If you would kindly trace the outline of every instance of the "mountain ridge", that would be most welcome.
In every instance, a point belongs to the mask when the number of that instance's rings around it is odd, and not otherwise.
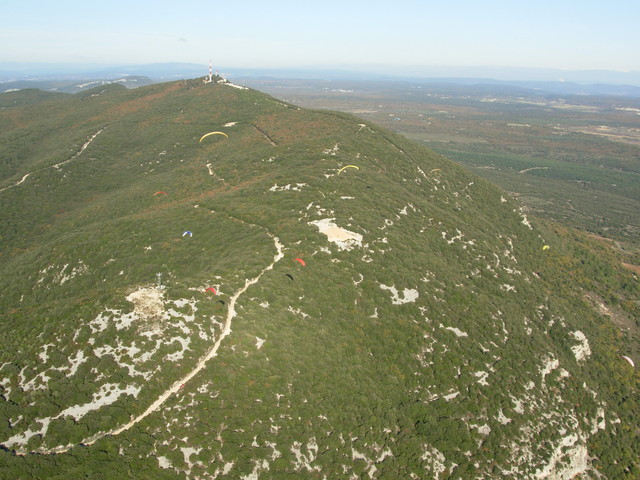
[[[426,83],[445,83],[455,85],[485,85],[493,88],[508,87],[522,88],[535,92],[545,92],[564,95],[584,95],[639,96],[640,72],[601,71],[595,70],[574,71],[554,69],[495,67],[414,67],[408,66],[393,67],[381,65],[342,65],[337,66],[286,68],[287,67],[255,68],[220,66],[214,67],[236,82],[240,82],[244,79],[277,78],[340,81],[400,81]],[[48,90],[59,88],[72,94],[80,90],[75,84],[92,81],[131,81],[133,87],[141,86],[151,82],[164,82],[172,80],[193,78],[208,72],[208,65],[176,62],[135,65],[101,65],[49,64],[0,62],[0,87],[4,91],[14,88],[24,88],[33,87]]]
[[[591,290],[633,319],[638,287],[632,273],[616,271],[602,247],[527,216],[514,199],[445,158],[397,135],[343,113],[307,110],[229,83],[204,84],[200,79],[152,85],[134,90],[113,86],[30,106],[5,108],[0,117],[3,149],[0,198],[13,208],[2,212],[2,329],[8,345],[2,355],[2,460],[12,472],[43,471],[70,472],[81,465],[102,479],[129,470],[135,478],[175,478],[307,475],[314,477],[432,478],[567,478],[573,474],[634,475],[637,434],[633,430],[637,375],[618,355],[630,353],[633,342],[583,298]],[[124,432],[104,436],[88,447],[52,457],[27,454],[86,442],[102,432],[115,432],[171,389],[161,408]],[[221,347],[184,386],[180,384],[216,340]],[[160,297],[154,310],[141,311],[134,300],[151,291]],[[112,473],[100,472],[93,459],[109,463]],[[223,131],[227,136],[200,138],[209,131]],[[223,320],[234,317],[228,336]]]

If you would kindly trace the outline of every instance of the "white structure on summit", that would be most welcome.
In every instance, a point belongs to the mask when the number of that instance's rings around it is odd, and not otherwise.
[[[213,83],[213,65],[209,59],[209,76],[204,78],[204,83]],[[227,80],[221,77],[217,70],[216,71],[216,77],[220,77],[217,83],[225,83],[228,81]]]
[[[205,76],[203,81],[205,84],[210,83],[214,83],[214,78],[212,66],[212,61],[210,60],[208,76]],[[227,84],[232,85],[228,83],[227,79],[221,76],[220,75],[218,71],[217,70],[215,76],[217,80],[215,83]],[[237,87],[240,88],[245,88],[243,87]]]
[[[204,77],[204,83],[213,83],[213,66],[211,62],[211,60],[209,60],[209,75],[208,77]]]
[[[209,71],[208,80],[205,80],[205,83],[212,83],[212,76],[213,78],[212,69],[212,62],[210,59],[210,66]]]

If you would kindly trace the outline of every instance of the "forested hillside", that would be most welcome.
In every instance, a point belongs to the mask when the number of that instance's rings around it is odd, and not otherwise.
[[[73,95],[13,92],[0,95],[0,284],[0,445],[0,473],[8,478],[332,478],[514,478],[638,478],[640,470],[638,383],[640,296],[639,280],[605,247],[568,228],[526,216],[517,200],[442,156],[389,131],[346,114],[304,109],[220,80],[215,84],[195,80],[158,84],[131,90],[113,84]]]

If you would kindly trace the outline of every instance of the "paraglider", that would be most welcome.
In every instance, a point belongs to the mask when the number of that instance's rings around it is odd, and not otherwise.
[[[542,248],[543,252],[545,250],[548,250],[550,248],[549,245],[544,245]]]
[[[183,237],[189,235],[187,236],[192,237],[192,232],[190,231],[184,231],[182,235]]]
[[[164,191],[158,191],[154,193],[154,196],[161,195],[166,195],[168,194]]]
[[[228,135],[226,133],[218,131],[213,131],[215,132],[211,132],[207,133],[200,138],[199,142],[202,142],[203,139],[209,136],[214,135],[221,135],[227,138],[228,138]]]
[[[293,260],[299,262],[302,266],[306,266],[306,264],[304,260],[300,258],[296,258]]]
[[[629,362],[630,365],[634,368],[635,368],[635,364],[633,360],[627,356],[622,356],[622,358]]]
[[[215,288],[214,287],[210,287],[206,289],[206,291],[210,291],[215,295],[217,295],[217,292]]]
[[[339,174],[343,171],[348,168],[354,168],[358,170],[359,170],[359,167],[354,165],[348,165],[339,169],[338,174]]]
[[[431,170],[430,173],[433,173],[437,171],[441,171],[441,169],[439,168],[435,168]]]

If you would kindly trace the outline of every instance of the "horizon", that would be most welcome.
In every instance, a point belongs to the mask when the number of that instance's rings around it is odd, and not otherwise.
[[[570,0],[561,3],[544,0],[534,5],[514,5],[510,2],[491,0],[480,5],[469,0],[462,0],[446,5],[427,5],[409,0],[399,0],[393,7],[359,0],[347,3],[330,0],[319,6],[302,5],[290,0],[275,0],[265,9],[264,4],[249,0],[239,6],[228,4],[212,5],[200,0],[186,0],[178,5],[165,1],[133,3],[114,0],[106,10],[95,4],[78,5],[70,0],[49,4],[27,0],[0,7],[0,42],[9,47],[0,53],[0,63],[9,62],[126,65],[178,62],[183,63],[208,63],[209,59],[227,69],[323,69],[330,65],[363,68],[373,65],[386,65],[388,69],[446,69],[479,68],[489,64],[494,69],[544,69],[574,71],[640,72],[640,59],[636,51],[640,36],[634,20],[640,16],[640,4],[626,0],[615,1],[606,8]]]
[[[424,82],[442,81],[482,83],[551,84],[601,85],[640,87],[640,71],[586,70],[569,70],[513,67],[467,66],[449,67],[437,66],[335,65],[306,65],[308,66],[274,68],[213,66],[213,70],[230,79],[269,78],[340,81],[391,81]],[[27,81],[109,79],[132,77],[146,77],[155,82],[181,78],[195,78],[209,74],[209,64],[176,62],[141,64],[98,64],[37,62],[0,62],[0,84],[15,81]]]

